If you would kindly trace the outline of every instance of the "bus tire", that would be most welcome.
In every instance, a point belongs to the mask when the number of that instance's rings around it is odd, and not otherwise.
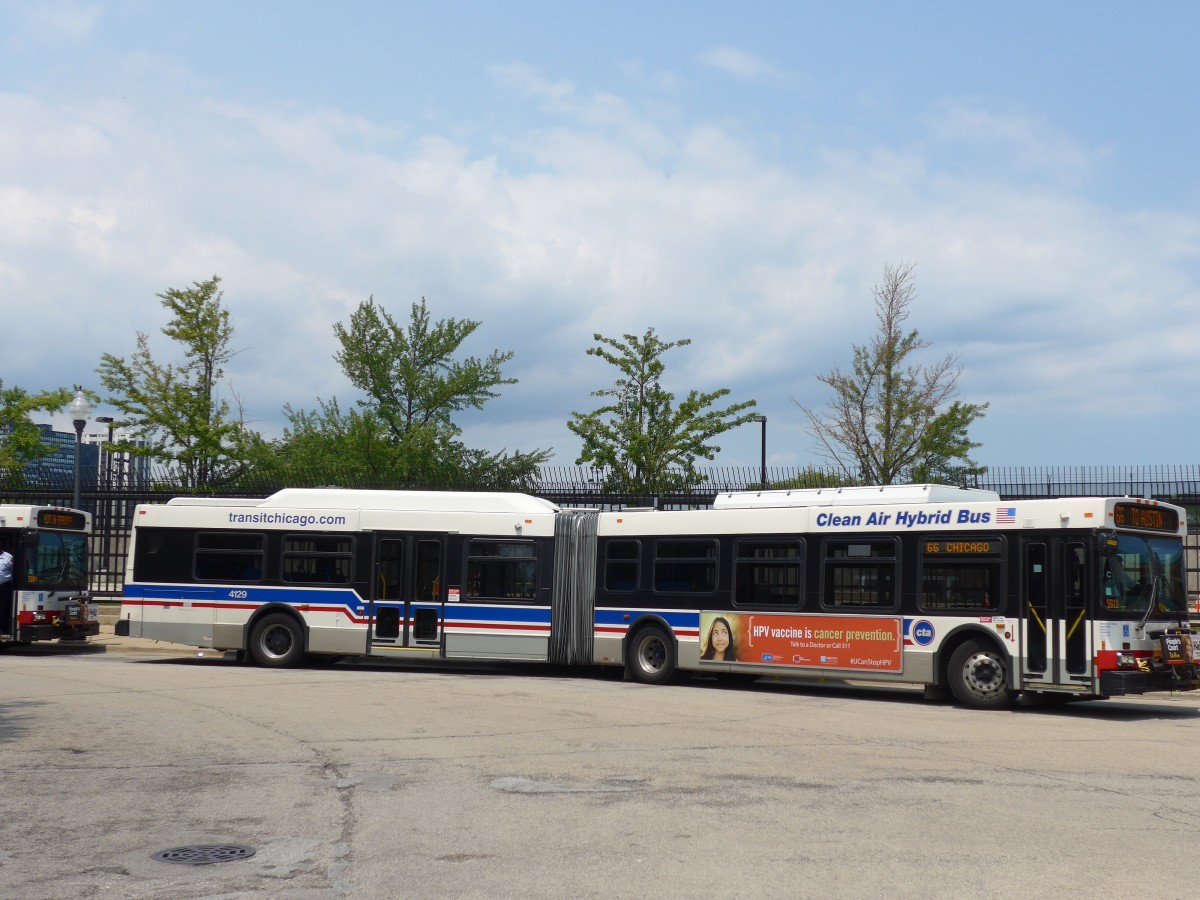
[[[660,626],[650,625],[638,631],[630,644],[628,666],[633,679],[638,682],[646,684],[665,684],[671,682],[676,676],[676,656],[674,643],[670,635]]]
[[[303,632],[301,626],[292,616],[282,613],[269,613],[256,623],[251,633],[249,651],[249,655],[258,666],[277,668],[292,667],[298,665],[305,657]]]
[[[1007,665],[1001,652],[991,644],[969,639],[959,646],[951,655],[947,671],[949,686],[955,698],[965,706],[977,709],[1001,709],[1013,705],[1014,695],[1008,683]]]

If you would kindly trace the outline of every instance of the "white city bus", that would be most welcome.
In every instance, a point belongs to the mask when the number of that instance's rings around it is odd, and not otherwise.
[[[91,516],[84,511],[51,506],[0,504],[0,547],[13,555],[13,580],[0,586],[0,646],[56,639],[78,639],[99,633],[98,609],[89,601],[88,542],[91,531]]]
[[[246,653],[261,666],[294,666],[308,655],[414,657],[432,660],[521,660],[566,665],[620,665],[636,681],[661,684],[688,672],[738,678],[786,675],[924,685],[931,695],[949,693],[970,707],[1003,707],[1021,695],[1097,698],[1197,687],[1185,586],[1183,510],[1169,504],[1130,498],[1003,500],[996,493],[934,485],[733,493],[719,496],[712,510],[599,512],[563,509],[533,496],[507,494],[288,489],[262,500],[177,500],[137,508],[118,634]]]

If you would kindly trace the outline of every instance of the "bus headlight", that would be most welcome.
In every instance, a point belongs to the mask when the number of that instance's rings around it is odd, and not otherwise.
[[[38,611],[33,613],[33,621],[36,623],[43,623],[47,620],[44,611]]]
[[[1117,666],[1123,668],[1129,668],[1136,667],[1136,656],[1131,652],[1118,652],[1116,656]]]

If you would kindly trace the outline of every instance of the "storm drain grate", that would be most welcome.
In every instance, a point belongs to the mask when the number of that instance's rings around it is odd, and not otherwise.
[[[215,863],[233,861],[250,857],[256,853],[255,849],[249,846],[233,844],[215,844],[211,845],[192,845],[173,848],[161,851],[152,855],[153,859],[163,862],[188,865],[205,865]]]

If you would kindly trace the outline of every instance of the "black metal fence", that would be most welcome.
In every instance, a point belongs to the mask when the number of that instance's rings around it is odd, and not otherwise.
[[[1189,582],[1193,590],[1200,584],[1200,466],[998,468],[971,479],[965,486],[995,491],[1007,500],[1079,496],[1126,496],[1158,499],[1187,507],[1189,527]],[[81,490],[80,505],[93,514],[93,592],[97,595],[119,595],[123,586],[125,560],[136,504],[162,502],[176,496],[195,494],[218,497],[264,497],[283,487],[313,487],[326,485],[302,483],[243,483],[233,487],[188,491],[161,480],[140,486]],[[761,468],[714,468],[700,471],[700,477],[685,487],[648,496],[604,491],[608,471],[579,467],[545,467],[534,482],[521,486],[525,492],[540,496],[560,506],[611,509],[637,506],[664,509],[701,508],[711,506],[717,493],[760,489],[763,480]],[[73,506],[73,485],[57,485],[6,487],[0,483],[0,501]],[[771,488],[828,486],[840,482],[834,473],[808,468],[768,468],[766,481]],[[495,485],[387,483],[356,484],[350,480],[337,486],[396,489],[495,490]]]

